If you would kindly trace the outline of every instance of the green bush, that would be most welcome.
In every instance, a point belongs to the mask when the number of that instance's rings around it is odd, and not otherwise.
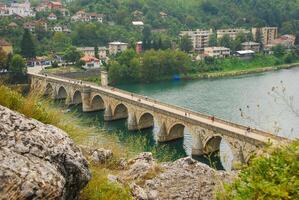
[[[252,160],[248,167],[242,170],[239,175],[239,179],[232,184],[226,186],[225,191],[218,194],[216,199],[222,200],[226,199],[249,200],[265,199],[274,200],[299,199],[299,139],[291,144],[283,148],[273,149],[269,156],[262,157],[258,157]]]

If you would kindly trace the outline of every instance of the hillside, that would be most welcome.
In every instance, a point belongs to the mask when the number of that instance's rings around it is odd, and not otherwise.
[[[108,21],[113,21],[117,24],[122,25],[129,25],[133,19],[139,19],[150,25],[154,28],[165,28],[170,29],[170,33],[176,34],[183,29],[206,28],[213,28],[215,29],[229,27],[273,26],[281,27],[281,33],[294,33],[299,30],[299,0],[290,0],[286,1],[278,0],[217,0],[75,0],[70,6],[72,11],[74,12],[83,8],[88,11],[92,11],[104,13]],[[164,12],[168,16],[163,16]]]

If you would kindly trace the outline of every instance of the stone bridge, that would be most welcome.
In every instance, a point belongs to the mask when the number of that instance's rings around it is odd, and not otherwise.
[[[38,89],[54,99],[64,99],[67,105],[76,104],[82,104],[83,112],[94,112],[104,110],[104,120],[109,121],[128,118],[128,130],[140,130],[150,128],[154,126],[160,127],[157,136],[158,142],[165,142],[178,139],[184,137],[184,130],[188,129],[192,137],[192,155],[198,155],[207,154],[219,150],[221,140],[224,139],[229,145],[233,155],[231,160],[232,166],[237,166],[234,164],[246,163],[252,155],[261,147],[267,144],[279,144],[287,139],[254,129],[247,131],[247,127],[230,122],[215,118],[213,121],[209,116],[179,107],[160,102],[156,100],[110,87],[103,87],[95,84],[54,76],[29,73],[31,84],[31,88]]]

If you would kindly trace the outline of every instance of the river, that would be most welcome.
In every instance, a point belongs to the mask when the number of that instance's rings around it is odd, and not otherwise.
[[[167,103],[177,105],[195,111],[208,114],[234,122],[257,128],[293,139],[299,137],[299,119],[291,109],[292,106],[288,106],[286,102],[290,102],[290,96],[293,96],[294,109],[299,108],[299,68],[292,68],[292,69],[256,74],[225,78],[184,81],[169,81],[150,84],[139,84],[119,85],[118,88],[151,97]],[[83,117],[98,118],[98,125],[105,128],[109,132],[116,132],[121,141],[130,136],[134,137],[140,135],[147,139],[145,150],[151,150],[152,147],[159,146],[155,141],[155,134],[158,127],[140,132],[129,132],[126,127],[126,121],[124,120],[114,122],[104,123],[102,118],[103,112],[99,113],[82,113]],[[190,154],[191,150],[191,136],[186,129],[186,133],[183,139],[166,144],[169,151],[175,152],[175,158],[183,157]],[[272,88],[278,86],[274,91],[278,91],[279,98],[273,96]],[[207,163],[209,159],[202,157],[196,158]],[[221,164],[217,163],[218,168],[221,168]]]

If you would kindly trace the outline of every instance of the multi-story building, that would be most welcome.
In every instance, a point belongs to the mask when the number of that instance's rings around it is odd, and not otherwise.
[[[278,46],[276,45],[281,45],[286,48],[291,48],[295,46],[296,36],[287,34],[288,35],[283,35],[279,37],[274,40],[273,41],[272,43],[265,46],[266,48],[271,49],[273,47]]]
[[[208,30],[197,29],[194,31],[181,31],[180,36],[188,36],[192,42],[193,48],[193,50],[200,51],[204,49],[206,47],[208,47],[210,36],[211,36],[213,32],[212,29]]]
[[[263,27],[261,28],[252,28],[253,39],[254,37],[255,41],[260,33],[261,39],[263,41],[261,41],[263,45],[265,45],[272,44],[275,39],[277,38],[278,32],[278,28],[276,27]]]
[[[93,47],[78,47],[77,50],[81,51],[85,54],[83,55],[91,56],[95,56],[95,48]],[[98,55],[100,60],[106,60],[107,56],[107,48],[105,47],[98,47]]]
[[[245,50],[251,50],[257,52],[261,51],[260,50],[260,43],[258,43],[250,41],[251,42],[245,42],[240,45],[242,45],[242,49]]]
[[[230,56],[230,49],[225,47],[207,47],[205,48],[204,49],[204,56],[212,57],[217,58],[222,58]]]
[[[126,50],[128,46],[128,43],[118,42],[120,41],[116,41],[114,42],[110,42],[109,45],[109,53],[110,55],[114,55],[121,52]]]
[[[72,21],[80,21],[85,22],[96,21],[102,23],[103,23],[103,14],[91,13],[85,13],[87,12],[80,10],[82,11],[78,11],[75,15],[71,17]]]
[[[247,34],[251,32],[245,29],[239,28],[232,28],[230,29],[221,29],[217,30],[217,39],[221,39],[224,35],[228,35],[230,38],[234,40],[238,34],[242,33]]]

